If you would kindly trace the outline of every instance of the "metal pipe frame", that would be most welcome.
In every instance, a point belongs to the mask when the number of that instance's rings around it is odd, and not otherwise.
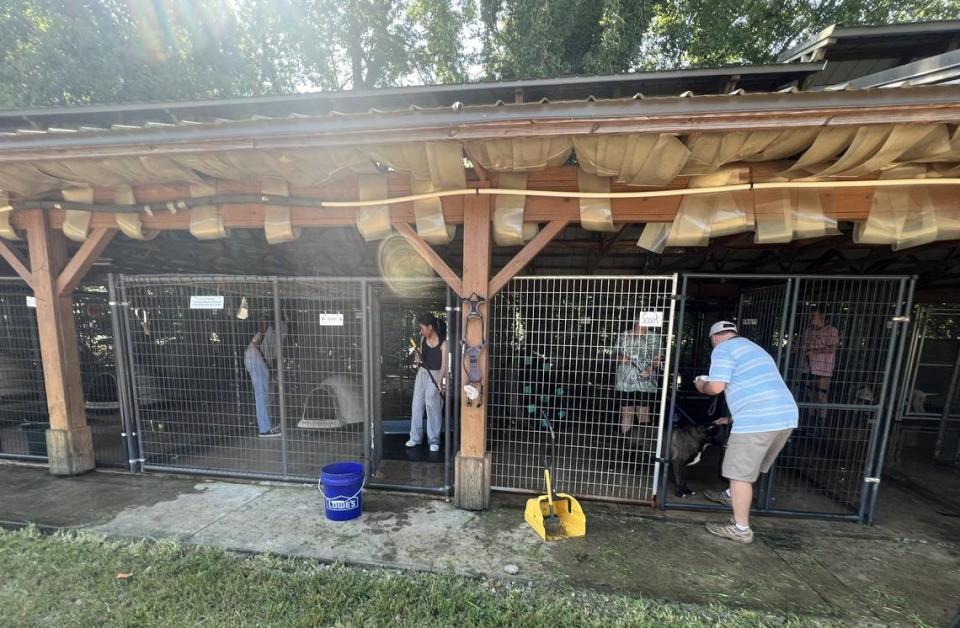
[[[139,389],[136,376],[136,364],[134,360],[132,337],[130,322],[129,303],[126,288],[127,276],[121,274],[119,278],[120,293],[122,300],[121,304],[123,312],[125,339],[123,344],[126,352],[131,376],[131,399],[136,429],[136,453],[138,466],[134,471],[143,471],[146,463],[143,441],[143,425],[140,408]]]
[[[120,302],[118,292],[117,279],[114,274],[108,274],[109,303],[112,316],[113,343],[114,347],[116,377],[119,409],[122,423],[122,435],[128,458],[128,468],[131,473],[137,472],[139,463],[138,446],[137,447],[138,433],[135,419],[132,413],[133,407],[130,374],[126,344],[127,336],[123,331],[126,314],[125,304]]]
[[[875,521],[879,491],[879,483],[881,479],[894,416],[896,403],[890,403],[884,416],[882,426],[878,426],[880,441],[873,462],[872,476],[877,482],[871,482],[867,488],[869,492],[869,502],[863,514],[864,519],[867,524],[872,525]],[[896,391],[898,380],[902,372],[901,363],[909,330],[908,326],[902,326],[897,329],[899,336],[895,367],[886,374],[891,380],[890,391]],[[900,316],[908,315],[912,310],[917,277],[909,278],[909,284],[905,289],[905,304]],[[902,294],[904,289],[902,285]]]

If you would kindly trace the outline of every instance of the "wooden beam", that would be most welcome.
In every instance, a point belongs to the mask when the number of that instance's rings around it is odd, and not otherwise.
[[[532,261],[537,254],[541,251],[569,224],[569,220],[559,219],[550,222],[513,257],[497,274],[490,283],[487,296],[492,297],[502,289],[512,278]]]
[[[62,297],[70,295],[105,249],[118,231],[103,227],[98,227],[79,248],[60,274],[57,280],[57,294]]]
[[[33,280],[44,380],[50,425],[47,435],[48,460],[50,472],[55,475],[74,475],[86,472],[95,466],[91,431],[86,422],[83,388],[80,377],[79,354],[73,310],[72,295],[61,296],[57,290],[58,277],[65,265],[66,243],[61,231],[49,229],[46,214],[38,209],[28,213],[27,234]]]
[[[429,244],[424,241],[410,225],[402,223],[394,226],[398,232],[448,285],[461,298],[465,296],[463,283],[460,278],[433,249]]]
[[[24,281],[32,290],[33,286],[33,279],[32,274],[27,268],[26,263],[18,253],[5,242],[0,239],[0,254],[11,267]]]
[[[670,222],[674,219],[682,199],[678,196],[640,199],[611,199],[613,220],[618,223]],[[821,189],[820,194],[825,213],[838,221],[854,221],[867,219],[872,200],[874,188]],[[576,199],[564,198],[526,197],[525,206],[525,219],[532,222],[544,223],[554,219],[566,219],[572,223],[579,223],[579,204]],[[307,228],[351,226],[356,225],[356,210],[352,208],[322,208],[294,207],[291,213],[292,226]],[[565,166],[530,172],[528,188],[555,191],[577,191],[576,167]],[[230,229],[263,229],[266,207],[258,204],[222,205],[225,226]],[[291,188],[291,197],[333,200],[352,200],[356,198],[356,178],[350,177],[319,188]],[[145,185],[134,188],[137,202],[161,205],[189,197],[189,190],[183,185]],[[190,219],[187,210],[172,214],[160,207],[153,215],[142,215],[144,228],[154,230],[188,230]],[[441,198],[445,219],[448,224],[463,224],[463,197]],[[259,194],[259,186],[242,182],[217,181],[217,194]],[[390,205],[391,218],[394,224],[414,223],[413,203]],[[392,174],[388,178],[388,194],[393,197],[410,193],[408,178]],[[91,227],[115,227],[115,219],[112,213],[94,212]],[[97,188],[94,195],[97,202],[112,203],[112,188]],[[51,210],[49,223],[52,228],[61,228],[64,217],[63,210]],[[636,191],[638,187],[612,182],[611,192]],[[18,211],[10,218],[14,228],[23,229],[23,211]],[[669,188],[684,188],[688,183],[682,176],[670,184]],[[470,187],[486,187],[488,181],[471,181]],[[751,177],[750,170],[745,168],[742,176]]]
[[[477,367],[480,371],[479,400],[470,403],[465,393],[460,395],[461,446],[456,459],[456,503],[458,507],[471,510],[483,510],[489,506],[491,467],[491,457],[486,451],[488,375],[488,359],[490,348],[489,302],[485,301],[478,305],[483,321],[469,319],[469,307],[462,307],[462,333],[468,347],[484,346],[478,357]],[[464,207],[463,268],[463,290],[466,295],[475,294],[485,300],[490,296],[488,292],[492,245],[491,229],[492,197],[475,196],[466,198]],[[484,339],[484,330],[488,335]]]

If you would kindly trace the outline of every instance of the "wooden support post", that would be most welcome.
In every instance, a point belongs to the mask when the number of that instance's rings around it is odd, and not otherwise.
[[[26,228],[28,240],[44,377],[50,424],[46,437],[50,473],[56,475],[76,475],[91,470],[95,467],[91,431],[86,422],[83,391],[80,377],[79,356],[71,293],[61,294],[58,289],[59,274],[66,266],[66,243],[62,232],[49,229],[46,214],[39,210],[30,210]]]
[[[461,447],[456,459],[456,503],[459,508],[471,510],[483,510],[489,506],[491,458],[486,451],[486,421],[488,385],[487,368],[490,338],[482,338],[483,330],[489,333],[490,327],[488,303],[479,306],[485,322],[466,319],[469,309],[463,308],[462,323],[468,345],[475,346],[488,342],[481,355],[479,365],[483,382],[478,400],[469,405],[466,395],[461,392],[460,420],[461,424]],[[468,297],[473,293],[487,299],[491,260],[491,228],[492,198],[485,196],[475,196],[464,199],[463,294]]]

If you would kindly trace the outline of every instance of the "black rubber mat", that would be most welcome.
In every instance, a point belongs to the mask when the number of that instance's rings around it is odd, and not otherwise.
[[[383,436],[382,455],[383,459],[392,460],[402,460],[414,462],[441,463],[445,462],[444,444],[441,439],[441,448],[439,452],[431,453],[426,441],[417,447],[408,448],[404,445],[409,438],[409,434],[386,434]]]

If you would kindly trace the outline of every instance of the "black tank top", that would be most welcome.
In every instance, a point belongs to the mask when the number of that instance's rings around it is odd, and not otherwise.
[[[421,351],[423,358],[423,366],[432,371],[440,370],[442,366],[442,350],[443,340],[441,337],[440,341],[436,347],[430,347],[424,338],[421,342]]]

